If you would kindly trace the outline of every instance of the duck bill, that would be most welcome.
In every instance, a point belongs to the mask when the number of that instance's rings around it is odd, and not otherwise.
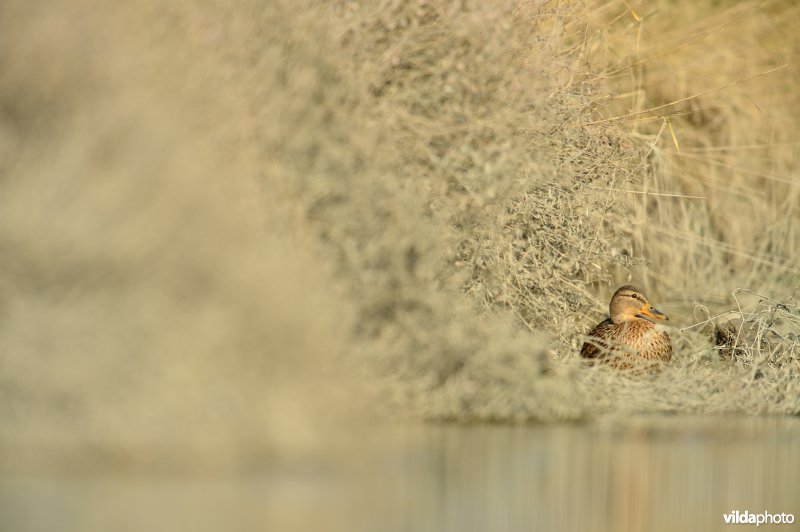
[[[647,317],[652,318],[658,320],[668,320],[669,318],[664,314],[654,307],[652,306],[646,306],[641,309],[639,313],[640,317]]]

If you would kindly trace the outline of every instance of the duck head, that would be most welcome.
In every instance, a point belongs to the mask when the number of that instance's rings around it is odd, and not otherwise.
[[[616,323],[640,319],[655,320],[668,320],[668,317],[653,306],[649,301],[641,289],[631,285],[624,285],[617,290],[612,297],[610,304],[610,315],[613,322]]]

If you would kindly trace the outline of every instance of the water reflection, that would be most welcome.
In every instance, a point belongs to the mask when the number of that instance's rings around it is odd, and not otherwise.
[[[711,530],[724,529],[723,514],[735,509],[753,512],[793,512],[800,518],[800,422],[795,419],[702,419],[668,418],[615,422],[585,426],[527,427],[434,427],[417,436],[423,443],[395,471],[403,483],[404,507],[402,522],[395,530],[467,531],[488,530]]]
[[[315,463],[274,469],[200,472],[178,475],[89,475],[85,476],[7,475],[0,483],[0,530],[38,530],[258,530],[493,531],[540,530],[623,531],[726,530],[722,515],[733,510],[756,512],[790,512],[800,518],[800,420],[788,418],[762,419],[689,419],[676,417],[632,419],[560,426],[428,426],[385,429],[360,438],[349,458],[322,458]],[[779,527],[789,531],[799,525]]]

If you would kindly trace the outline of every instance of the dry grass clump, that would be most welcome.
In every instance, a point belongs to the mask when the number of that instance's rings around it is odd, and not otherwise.
[[[725,301],[734,286],[744,286],[759,292],[789,291],[797,284],[798,242],[795,226],[800,214],[800,189],[797,177],[797,120],[800,115],[795,88],[799,74],[795,67],[784,68],[796,60],[800,46],[794,27],[800,17],[798,6],[780,2],[739,2],[726,5],[688,2],[665,2],[639,10],[640,21],[628,16],[630,31],[607,36],[624,52],[606,74],[613,81],[616,105],[606,117],[640,113],[621,120],[640,141],[652,146],[647,162],[650,170],[636,187],[642,194],[636,195],[636,220],[647,220],[630,228],[635,253],[650,262],[636,274],[673,298],[685,293],[685,301]],[[662,196],[659,192],[687,197]]]
[[[6,2],[2,8],[0,38],[0,144],[2,148],[0,210],[0,362],[1,470],[84,471],[96,464],[172,471],[189,467],[238,466],[253,460],[298,459],[318,451],[323,440],[327,451],[334,450],[336,437],[356,410],[341,390],[353,388],[333,360],[343,351],[350,307],[338,303],[314,257],[277,231],[265,232],[257,188],[247,178],[247,170],[230,152],[230,128],[194,127],[213,119],[219,109],[198,104],[197,93],[175,88],[187,42],[152,35],[151,4],[122,8],[50,3]],[[182,82],[201,83],[201,76],[191,72]]]
[[[632,169],[614,158],[619,143],[603,128],[591,133],[570,127],[590,111],[580,95],[560,91],[547,76],[550,63],[529,52],[532,46],[551,46],[538,40],[543,27],[555,28],[552,17],[516,26],[515,3],[490,6],[477,3],[463,10],[390,1],[381,8],[308,4],[305,10],[280,2],[256,14],[226,13],[223,17],[236,31],[227,36],[235,54],[203,39],[206,21],[180,15],[197,56],[204,58],[191,66],[199,72],[222,72],[210,81],[222,102],[235,102],[233,121],[239,125],[237,149],[266,191],[262,200],[269,227],[289,230],[299,242],[310,242],[347,304],[356,309],[350,348],[368,381],[375,380],[381,402],[418,416],[457,419],[561,418],[579,416],[584,406],[575,397],[573,380],[554,368],[543,336],[519,327],[514,313],[539,327],[548,320],[547,301],[563,301],[565,288],[537,266],[537,262],[558,263],[549,250],[556,247],[574,258],[565,273],[581,267],[579,252],[597,257],[596,265],[613,253],[599,231],[571,209],[565,197],[577,182],[605,182]],[[520,226],[509,239],[539,247],[524,251],[526,280],[509,290],[490,266],[507,245],[493,236],[514,222]],[[571,227],[568,240],[529,223],[526,215],[548,217],[541,225]],[[611,201],[584,199],[583,208],[594,213],[606,212]],[[567,307],[585,305],[581,283],[574,283]],[[228,84],[228,72],[249,71],[256,64],[252,78]],[[548,198],[537,191],[557,182],[564,191]],[[597,156],[615,166],[592,175]],[[519,81],[520,71],[541,82],[534,86]],[[504,288],[509,301],[500,301],[490,291]],[[598,278],[600,267],[579,274],[588,279]],[[550,94],[547,105],[537,104],[546,90]],[[469,294],[480,293],[484,309]],[[556,331],[566,336],[565,319]]]
[[[712,316],[704,306],[699,309],[708,316],[700,325],[713,324],[712,338],[715,349],[719,351],[721,357],[746,368],[753,368],[754,374],[758,379],[761,372],[760,367],[765,364],[779,369],[786,365],[797,365],[800,360],[800,308],[797,298],[797,288],[788,299],[778,300],[758,295],[749,290],[737,289],[732,294],[738,305],[738,310],[728,312],[722,315]],[[750,300],[748,309],[743,309],[742,296]]]
[[[300,241],[309,241],[355,314],[350,351],[364,379],[373,383],[380,405],[418,416],[453,419],[561,418],[579,416],[582,406],[572,399],[573,381],[552,369],[542,336],[518,327],[507,312],[483,312],[462,289],[463,283],[454,269],[459,247],[479,229],[487,235],[508,215],[504,202],[511,190],[524,190],[519,172],[535,155],[513,130],[524,125],[505,107],[494,113],[492,89],[507,90],[518,61],[510,57],[503,65],[488,55],[470,68],[481,80],[451,90],[452,98],[432,105],[429,94],[445,94],[444,80],[433,61],[437,53],[444,62],[452,53],[472,57],[466,50],[476,38],[455,45],[471,33],[478,35],[479,15],[494,12],[476,3],[474,13],[451,13],[452,20],[432,19],[429,10],[406,16],[411,4],[396,4],[398,11],[364,8],[354,11],[326,6],[330,25],[313,15],[301,16],[288,4],[269,13],[239,21],[241,35],[256,33],[265,25],[275,30],[257,40],[242,40],[238,48],[242,69],[251,63],[259,64],[258,83],[222,88],[244,94],[253,102],[237,119],[244,127],[245,149],[264,189],[270,225],[289,228]],[[427,53],[412,83],[401,76],[378,87],[378,68],[359,56],[367,50],[373,63],[385,53],[379,48],[388,31],[383,17],[388,17],[411,33],[403,40]],[[231,67],[231,57],[207,50],[212,65]],[[508,23],[504,34],[486,37],[493,48],[514,31]],[[482,184],[483,171],[495,164],[493,187]],[[457,179],[473,179],[471,195]],[[441,115],[443,108],[453,112],[445,125]],[[510,3],[500,13],[510,21]],[[463,124],[449,123],[461,112]],[[436,157],[440,160],[441,174],[432,165]],[[496,73],[482,79],[484,67]],[[313,5],[309,12],[319,14],[320,5]],[[471,123],[482,114],[483,125]],[[436,144],[443,150],[432,159]],[[415,49],[402,56],[424,54]],[[314,40],[297,37],[314,34]],[[485,95],[473,94],[477,86]]]
[[[746,171],[732,176],[707,172],[709,166],[719,167],[719,156],[686,156],[696,146],[727,146],[723,154],[746,141],[735,137],[729,129],[748,129],[746,142],[770,151],[776,137],[795,142],[794,130],[774,106],[761,105],[764,116],[753,127],[739,100],[716,99],[715,118],[728,121],[725,127],[711,127],[697,116],[709,111],[690,95],[752,76],[751,68],[769,71],[778,62],[769,43],[741,40],[732,51],[723,46],[743,32],[756,37],[772,17],[793,16],[794,8],[771,6],[772,13],[747,17],[750,4],[733,9],[682,11],[697,18],[700,29],[676,33],[672,6],[645,19],[609,2],[605,11],[583,10],[579,5],[556,13],[549,5],[466,4],[455,7],[433,3],[385,2],[380,10],[351,9],[343,41],[355,57],[354,74],[368,83],[366,100],[386,130],[396,138],[399,180],[422,199],[426,220],[449,232],[438,244],[450,258],[436,260],[438,250],[425,246],[437,286],[458,287],[479,302],[488,315],[509,312],[524,329],[548,332],[554,339],[559,361],[550,363],[572,375],[574,354],[598,309],[605,312],[607,294],[595,297],[586,285],[639,278],[654,295],[669,294],[668,304],[679,324],[689,324],[688,311],[696,300],[724,304],[730,281],[785,291],[797,276],[791,265],[798,248],[786,233],[797,218],[791,148],[776,153],[786,177],[766,182],[771,197],[781,202],[750,201]],[[457,395],[438,395],[441,390],[465,390],[462,372],[485,349],[479,343],[450,350],[451,340],[435,341],[436,305],[422,322],[405,316],[416,342],[409,351],[403,333],[391,337],[405,368],[399,382],[427,382],[425,416],[484,417],[487,410],[504,419],[507,413]],[[719,411],[712,401],[665,386],[634,400],[640,410]],[[713,371],[700,373],[692,362],[699,338],[692,343],[675,333],[678,349],[673,378],[702,389],[728,389]],[[751,387],[747,396],[726,403],[725,411],[795,412],[796,404],[766,399]],[[687,83],[669,92],[671,67],[651,58],[668,58],[667,65],[683,62],[700,71],[695,80],[713,85],[695,88]],[[691,45],[701,34],[715,51],[726,56],[730,69],[708,73],[709,63]],[[759,97],[792,78],[757,78],[739,92],[752,108],[753,93]],[[569,403],[596,412],[628,407],[606,402],[587,392],[592,399],[585,403],[579,393]],[[597,390],[619,389],[622,394],[640,392],[638,383],[604,373],[611,380]],[[623,120],[615,118],[686,98],[690,108],[670,105]],[[454,361],[447,371],[431,373],[421,361]],[[746,46],[758,48],[746,64],[729,61]],[[742,225],[742,219],[772,219],[769,233],[766,221]],[[797,46],[787,31],[781,46]],[[490,389],[491,371],[482,376],[483,387]],[[392,317],[377,327],[397,329]],[[514,381],[502,380],[499,387],[514,390]],[[519,374],[520,383],[530,381],[532,373]],[[415,373],[438,377],[416,381]],[[737,170],[737,159],[721,163]],[[776,208],[789,215],[777,222]],[[500,364],[510,364],[502,357],[488,357]],[[540,413],[553,402],[539,402]],[[530,396],[517,393],[517,404]],[[727,28],[729,18],[742,22]],[[788,96],[781,105],[796,103]]]
[[[565,40],[563,21],[579,14],[575,8],[558,11],[547,5],[536,6],[514,2],[447,4],[385,1],[381,9],[352,9],[347,20],[353,22],[343,40],[355,56],[356,75],[367,80],[374,112],[396,143],[403,185],[419,194],[428,219],[447,230],[441,245],[435,278],[447,287],[463,290],[490,312],[507,309],[530,330],[546,330],[567,346],[573,340],[574,316],[588,311],[593,303],[585,288],[587,283],[610,279],[604,264],[629,262],[624,246],[615,241],[616,230],[607,221],[608,211],[626,212],[626,204],[596,190],[633,180],[640,168],[636,151],[631,144],[623,145],[618,129],[603,127],[585,129],[577,126],[595,115],[598,84],[590,81],[591,73],[572,56],[562,56]]]
[[[389,172],[403,189],[394,191],[389,209],[403,224],[402,201],[408,201],[424,228],[403,228],[405,237],[376,239],[363,233],[350,235],[362,243],[366,237],[382,259],[374,278],[385,279],[391,290],[370,288],[366,295],[381,297],[381,313],[369,304],[359,321],[371,328],[359,340],[383,368],[394,397],[425,416],[461,419],[542,419],[580,416],[586,407],[573,391],[573,382],[542,352],[550,344],[526,331],[544,331],[556,338],[562,350],[576,342],[576,319],[593,305],[585,284],[609,278],[601,264],[625,264],[631,259],[607,219],[607,212],[627,209],[608,194],[590,193],[584,186],[607,187],[634,179],[640,157],[631,144],[623,146],[616,128],[576,128],[597,109],[589,71],[558,56],[564,43],[562,20],[548,7],[521,6],[516,2],[468,3],[457,7],[433,3],[385,2],[380,9],[353,7],[344,13],[348,26],[342,37],[345,52],[353,53],[354,76],[366,82],[365,106],[396,149]],[[403,243],[408,256],[391,264]],[[409,256],[415,275],[407,275]],[[382,204],[383,193],[372,203]]]

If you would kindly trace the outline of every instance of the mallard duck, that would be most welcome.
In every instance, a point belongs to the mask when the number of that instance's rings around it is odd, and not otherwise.
[[[610,302],[610,317],[597,325],[589,334],[589,339],[583,344],[580,354],[583,358],[601,360],[621,369],[631,368],[632,364],[650,361],[658,363],[665,363],[671,361],[672,347],[669,335],[665,332],[657,329],[652,320],[668,320],[667,316],[652,306],[641,289],[631,285],[623,285],[613,295]]]

